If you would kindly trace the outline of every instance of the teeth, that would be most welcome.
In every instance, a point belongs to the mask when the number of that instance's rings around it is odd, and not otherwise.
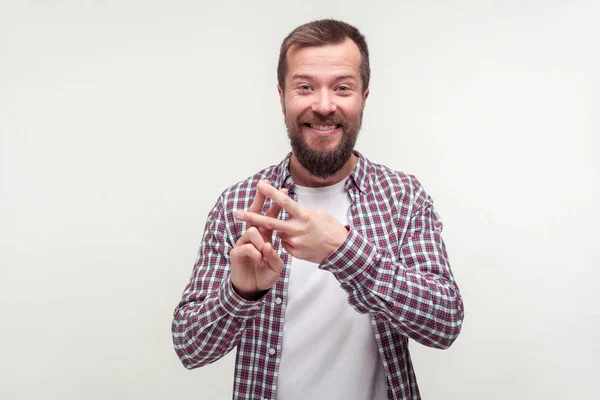
[[[311,128],[322,131],[326,131],[335,129],[337,125],[323,126],[311,124]]]

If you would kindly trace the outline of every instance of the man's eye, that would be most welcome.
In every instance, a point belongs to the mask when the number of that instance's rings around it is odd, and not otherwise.
[[[346,86],[340,86],[336,89],[339,91],[345,92],[350,90],[350,88]]]
[[[303,91],[307,91],[310,90],[310,86],[308,85],[301,85],[300,84],[299,89]]]

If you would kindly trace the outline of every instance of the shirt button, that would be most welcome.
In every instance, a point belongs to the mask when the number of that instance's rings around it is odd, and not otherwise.
[[[274,355],[276,352],[277,351],[273,348],[270,348],[268,351],[270,355]]]
[[[275,300],[275,303],[279,305],[280,304],[282,303],[282,299],[279,297],[278,296]]]

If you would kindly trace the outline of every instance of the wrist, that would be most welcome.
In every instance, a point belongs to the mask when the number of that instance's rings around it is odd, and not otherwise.
[[[261,299],[268,291],[269,290],[259,291],[244,291],[237,288],[233,282],[232,283],[232,287],[235,293],[243,299],[249,301],[257,301]]]
[[[349,227],[348,225],[344,226],[339,225],[343,228],[339,230],[339,234],[337,234],[335,239],[332,242],[330,247],[326,258],[327,258],[337,251],[345,242],[347,240],[349,233]]]

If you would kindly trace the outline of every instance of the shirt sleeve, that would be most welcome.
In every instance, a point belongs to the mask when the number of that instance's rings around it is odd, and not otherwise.
[[[185,367],[191,369],[212,363],[225,355],[239,343],[242,334],[248,320],[254,318],[262,308],[263,302],[245,300],[234,291],[230,278],[229,253],[233,246],[233,237],[227,233],[222,196],[209,214],[197,258],[190,281],[184,291],[182,298],[174,312],[172,327],[172,335],[175,351]]]
[[[451,271],[445,246],[441,236],[442,226],[439,216],[434,210],[432,199],[427,195],[418,181],[414,178],[413,205],[407,231],[400,247],[399,261],[393,262],[387,249],[379,248],[351,226],[347,239],[337,250],[321,263],[319,268],[332,272],[349,296],[349,302],[358,312],[374,314],[388,322],[390,326],[407,336],[426,346],[445,349],[451,345],[460,332],[464,315],[462,299]]]

